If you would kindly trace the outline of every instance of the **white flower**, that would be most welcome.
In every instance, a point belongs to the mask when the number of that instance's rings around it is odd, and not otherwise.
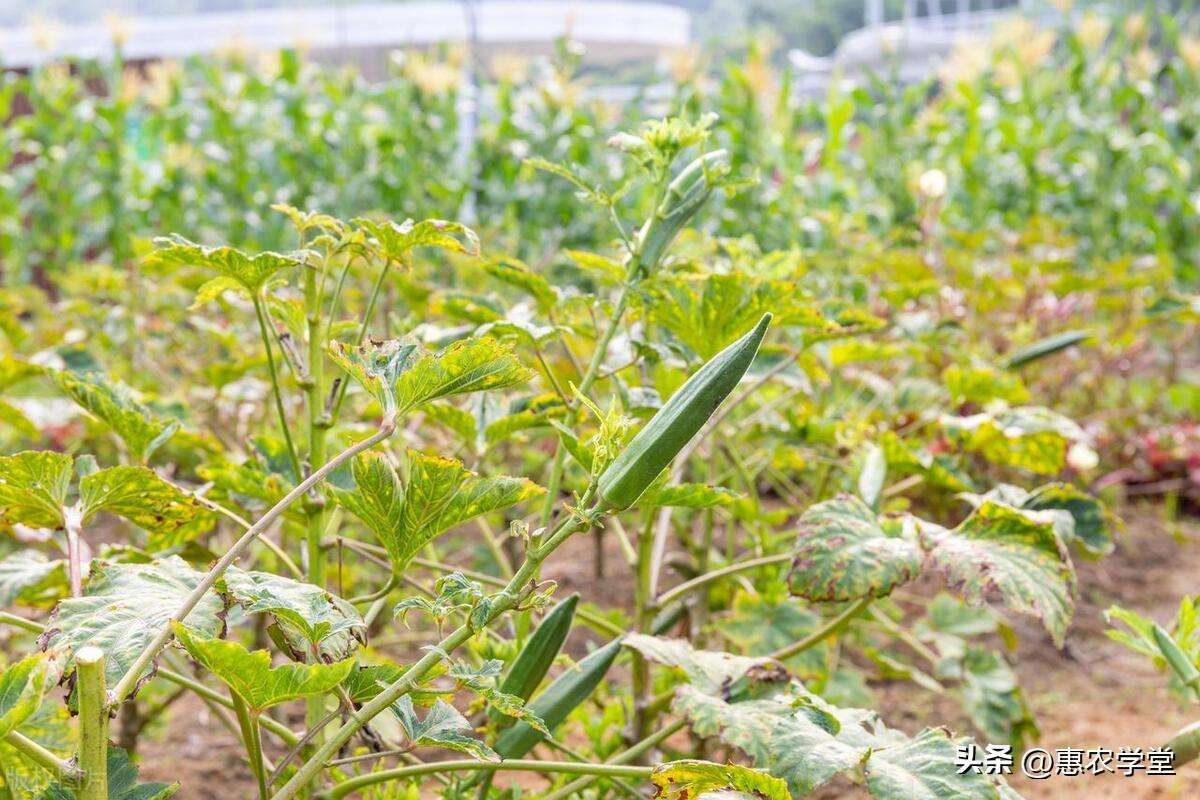
[[[1099,463],[1099,456],[1093,448],[1084,442],[1075,442],[1069,449],[1067,456],[1067,463],[1078,472],[1087,472],[1096,468]]]
[[[921,174],[918,180],[918,191],[924,197],[931,200],[938,200],[946,195],[948,180],[946,174],[941,169],[930,169]]]

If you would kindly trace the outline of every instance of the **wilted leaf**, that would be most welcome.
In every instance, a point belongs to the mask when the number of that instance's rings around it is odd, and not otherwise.
[[[356,665],[352,658],[328,664],[285,664],[272,668],[270,654],[267,650],[249,651],[239,643],[210,637],[187,626],[173,623],[172,627],[176,637],[194,659],[229,687],[254,711],[259,712],[274,705],[298,698],[326,694],[344,681]]]
[[[1037,523],[1021,511],[987,500],[956,528],[950,531],[927,525],[922,532],[932,563],[946,574],[949,585],[971,603],[982,603],[995,590],[1008,607],[1018,612],[1032,615],[1040,619],[1060,647],[1074,610],[1074,571],[1064,546],[1049,522]]]
[[[418,717],[411,697],[405,695],[392,705],[392,710],[411,742],[418,746],[431,746],[463,752],[481,761],[498,762],[501,758],[487,744],[471,735],[473,730],[469,721],[452,706],[442,700],[436,700],[423,719]]]
[[[722,800],[792,800],[786,782],[767,773],[734,764],[717,764],[710,762],[690,759],[669,762],[655,766],[650,779],[657,789],[655,797],[664,800],[717,800],[717,792]]]
[[[417,552],[440,534],[476,516],[507,507],[539,495],[543,490],[525,479],[506,477],[481,477],[466,469],[457,461],[409,451],[409,474],[407,488],[402,487],[397,477],[381,455],[366,454],[354,460],[353,471],[356,485],[353,490],[334,489],[333,493],[338,502],[360,518],[380,540],[388,551],[395,571],[399,573]]]
[[[382,342],[369,341],[358,347],[353,347],[340,342],[331,343],[329,349],[330,358],[374,397],[384,408],[387,415],[395,412],[394,383],[400,374],[409,367],[418,350],[417,345],[394,340]]]
[[[223,582],[231,598],[249,613],[266,613],[271,615],[293,657],[303,661],[310,655],[314,646],[318,647],[323,657],[335,660],[348,657],[365,638],[366,624],[359,613],[349,602],[337,597],[315,585],[264,572],[247,572],[231,566],[223,575]]]
[[[73,653],[88,645],[99,647],[106,654],[105,669],[107,685],[114,686],[149,642],[165,627],[204,577],[176,555],[148,563],[130,564],[95,561],[81,597],[63,599],[53,613],[45,635],[48,646],[66,645]],[[185,620],[190,627],[207,635],[216,635],[223,627],[221,616],[224,603],[211,591],[203,597]]]
[[[957,747],[960,742],[952,739],[945,731],[938,729],[925,729],[914,737],[895,743],[871,753],[863,767],[868,789],[876,800],[1000,800],[999,789],[988,777],[970,770],[961,773],[957,765]]]
[[[898,521],[881,522],[870,508],[855,496],[844,494],[812,506],[801,517],[789,585],[793,593],[811,600],[826,601],[843,601],[885,596],[898,586],[915,578],[920,572],[924,557],[916,538]]]
[[[59,388],[83,409],[99,420],[120,437],[129,451],[130,458],[137,463],[146,463],[155,451],[171,437],[178,428],[178,423],[157,418],[151,411],[135,398],[127,388],[119,384],[111,383],[98,373],[82,375],[66,371],[50,371],[50,375]]]
[[[9,527],[16,524],[47,528],[57,528],[62,526],[63,509],[70,484],[73,461],[70,456],[48,451],[25,451],[9,456],[0,456],[0,524]]]
[[[136,466],[117,466],[86,475],[79,481],[80,501],[85,522],[101,510],[124,518],[148,531],[147,550],[155,552],[179,546],[210,530],[215,524],[215,515],[186,493],[161,478],[150,468]]]

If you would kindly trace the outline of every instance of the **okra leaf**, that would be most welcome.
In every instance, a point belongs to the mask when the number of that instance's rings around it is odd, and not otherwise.
[[[922,529],[921,534],[932,563],[946,575],[950,587],[970,603],[981,604],[996,592],[1010,610],[1038,617],[1060,648],[1074,610],[1075,572],[1065,548],[1050,522],[1037,522],[1021,511],[992,501],[985,501],[953,531],[927,524]]]
[[[157,552],[180,546],[211,530],[216,521],[215,515],[187,493],[163,479],[151,469],[138,466],[116,466],[86,475],[79,482],[80,500],[85,524],[94,514],[104,511],[124,518],[148,531],[147,550]]]
[[[994,463],[1025,469],[1036,474],[1053,474],[1063,469],[1069,444],[1086,440],[1086,435],[1078,425],[1064,416],[1047,408],[1028,406],[1009,408],[1001,406],[995,410],[963,417],[943,415],[940,422],[943,429],[961,441],[967,451],[976,452]]]
[[[473,338],[456,342],[439,351],[421,356],[394,383],[394,393],[398,414],[404,414],[432,400],[473,392],[501,389],[523,384],[529,380],[531,373],[523,367],[509,349],[494,339]]]
[[[264,572],[247,571],[230,566],[222,579],[228,595],[248,613],[265,613],[271,616],[273,626],[282,637],[282,643],[296,660],[306,660],[315,646],[324,659],[339,660],[350,655],[365,638],[366,624],[357,610],[348,602],[315,585]]]
[[[107,800],[164,800],[174,795],[179,788],[179,783],[138,782],[138,769],[124,749],[109,745],[107,753]],[[37,800],[74,800],[78,796],[75,789],[61,782],[48,787]]]
[[[23,722],[18,731],[23,735],[63,759],[70,758],[75,745],[68,708],[56,698],[46,697],[36,711]],[[53,776],[42,765],[34,761],[22,752],[0,740],[0,798],[7,800],[23,800],[36,797],[50,785]]]
[[[115,685],[145,647],[168,623],[204,576],[176,555],[145,563],[118,563],[94,561],[82,596],[63,599],[52,614],[43,640],[49,648],[64,646],[74,653],[86,645],[98,646],[105,654],[105,672],[108,685]],[[225,606],[214,591],[204,595],[185,620],[191,628],[206,635],[216,635],[223,627],[221,616]]]
[[[257,294],[269,280],[279,272],[298,267],[304,263],[305,253],[282,254],[268,251],[249,255],[229,246],[205,247],[177,235],[167,238],[158,238],[154,240],[156,248],[147,258],[148,262],[166,265],[195,266],[235,281],[253,296]]]
[[[71,481],[73,461],[68,455],[47,451],[24,451],[13,455],[0,456],[0,526],[7,527],[19,524],[42,528],[61,528],[63,521],[63,508]]]
[[[963,493],[959,496],[976,507],[989,500],[1028,512],[1028,516],[1036,522],[1050,522],[1065,543],[1076,543],[1089,554],[1101,556],[1112,552],[1113,544],[1110,518],[1101,501],[1072,485],[1063,483],[1049,483],[1030,491],[1007,484],[1001,484],[983,494]]]
[[[987,741],[1008,743],[1020,750],[1026,741],[1037,738],[1038,729],[1013,670],[1001,655],[992,651],[968,646],[962,660],[962,687],[963,705],[975,726]]]
[[[638,498],[633,507],[644,508],[673,507],[697,509],[722,508],[732,506],[743,495],[727,488],[694,483],[681,483],[669,485],[652,486]]]
[[[397,664],[391,663],[360,665],[350,673],[343,685],[349,696],[355,704],[362,704],[368,702],[375,697],[388,685],[399,679],[404,674],[405,668]]]
[[[23,550],[9,555],[0,561],[0,608],[6,608],[16,602],[32,606],[53,605],[67,590],[67,580],[64,562],[60,559],[51,560],[38,551]]]
[[[396,340],[389,340],[384,342],[368,342],[356,348],[340,342],[332,342],[329,349],[330,358],[344,371],[353,378],[384,407],[386,414],[395,413],[394,384],[400,373],[409,367],[418,350],[417,345]]]
[[[821,617],[794,598],[774,588],[763,592],[739,591],[734,597],[731,609],[714,621],[714,626],[737,651],[749,655],[766,655],[803,639],[816,631],[823,621]],[[827,676],[830,645],[827,641],[793,655],[783,662],[800,680],[818,680]]]
[[[486,264],[484,269],[492,276],[505,283],[520,289],[534,299],[539,309],[545,311],[553,309],[559,300],[559,293],[544,276],[530,269],[526,264],[510,257],[504,257]]]
[[[332,489],[336,501],[360,518],[385,546],[397,575],[425,545],[444,532],[479,515],[508,507],[541,494],[544,490],[525,479],[502,476],[482,477],[466,469],[455,460],[408,451],[409,474],[406,488],[401,486],[398,478],[383,458],[376,454],[366,454],[356,459],[352,470],[356,485],[353,490]]]
[[[15,730],[37,711],[47,690],[51,688],[56,680],[51,657],[44,653],[37,653],[11,664],[0,673],[0,740]]]
[[[123,385],[111,383],[101,375],[94,373],[82,375],[66,371],[50,371],[50,376],[62,392],[115,433],[125,443],[132,461],[142,464],[146,463],[157,449],[167,441],[179,427],[179,422],[159,419]]]
[[[673,707],[675,712],[688,719],[697,735],[715,738],[748,754],[756,766],[785,781],[795,796],[806,796],[841,773],[864,782],[877,800],[937,800],[953,798],[1000,800],[1000,788],[988,777],[976,773],[957,774],[957,743],[942,731],[925,731],[912,738],[886,727],[873,711],[832,706],[794,682],[773,696],[734,703],[703,693],[691,686],[679,688]]]
[[[970,740],[953,740],[944,730],[927,728],[915,736],[872,752],[863,765],[868,790],[876,800],[996,800],[1001,796],[998,786],[988,777],[970,770],[960,771],[957,765],[958,746]]]
[[[266,650],[248,651],[241,643],[211,637],[190,627],[176,622],[171,624],[176,637],[192,658],[223,682],[256,712],[293,699],[326,694],[347,679],[355,664],[354,658],[349,658],[329,664],[299,664],[289,663],[272,668],[270,653]]]
[[[793,593],[815,601],[844,601],[886,596],[899,586],[913,579],[920,573],[924,556],[914,533],[897,520],[881,521],[859,497],[843,494],[812,506],[801,516],[789,584]]]
[[[773,683],[786,680],[788,674],[779,663],[772,658],[739,656],[720,651],[698,650],[685,640],[630,633],[624,637],[623,644],[637,651],[650,661],[680,670],[698,690],[708,693],[732,693],[739,684]]]
[[[481,761],[496,762],[501,760],[499,755],[485,743],[471,735],[473,729],[470,722],[455,708],[442,700],[437,700],[422,719],[418,716],[411,697],[405,695],[392,705],[392,710],[412,744],[419,746],[431,746],[463,752]]]
[[[408,218],[402,224],[389,220],[378,222],[364,218],[357,218],[351,221],[374,239],[381,257],[390,261],[401,261],[415,247],[432,247],[452,252],[474,255],[479,254],[479,239],[473,231],[460,223],[434,219],[429,219],[418,222]]]
[[[659,800],[737,800],[792,800],[786,782],[765,772],[734,764],[718,764],[705,761],[688,759],[664,763],[655,767],[651,775],[651,781],[656,788],[655,797]]]

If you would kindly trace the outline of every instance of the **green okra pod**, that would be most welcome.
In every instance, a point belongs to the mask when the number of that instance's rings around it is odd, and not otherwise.
[[[527,706],[530,711],[538,715],[548,729],[552,730],[564,721],[569,714],[589,697],[605,676],[621,650],[622,638],[617,638],[594,651],[557,678]],[[504,759],[521,758],[543,739],[543,735],[522,720],[501,732],[494,749]]]
[[[1091,332],[1083,330],[1065,332],[1044,338],[1012,353],[1004,362],[1004,366],[1009,369],[1015,369],[1055,354],[1091,338]]]
[[[716,150],[698,157],[682,170],[671,182],[653,217],[646,222],[639,234],[635,271],[650,272],[656,268],[670,244],[707,200],[716,186],[715,178],[724,174],[728,165],[728,153],[724,150]]]
[[[769,312],[763,316],[755,327],[708,361],[683,384],[633,438],[625,448],[606,468],[598,480],[599,495],[609,508],[624,509],[634,504],[643,492],[701,428],[740,381],[753,360],[771,319]]]
[[[1200,697],[1200,671],[1169,633],[1156,623],[1152,630],[1153,636],[1160,651],[1170,667],[1185,685],[1189,688]]]
[[[558,654],[571,628],[579,598],[579,594],[572,594],[554,606],[546,615],[513,662],[500,686],[502,692],[528,700],[546,675]],[[493,710],[492,719],[499,721],[504,717],[500,712]]]

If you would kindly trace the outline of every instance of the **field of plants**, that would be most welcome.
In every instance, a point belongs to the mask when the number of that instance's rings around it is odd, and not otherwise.
[[[935,81],[903,88],[881,78],[813,101],[798,97],[766,48],[726,64],[683,53],[669,65],[672,96],[615,107],[593,99],[577,51],[565,43],[554,60],[490,64],[480,131],[464,152],[459,54],[405,54],[379,83],[290,54],[243,54],[186,64],[74,63],[2,75],[0,208],[0,800],[145,800],[168,797],[768,800],[809,797],[902,800],[1197,797],[1200,638],[1193,515],[1200,510],[1200,168],[1200,42],[1167,16],[1087,14],[1056,30],[1019,22],[950,61]],[[1019,774],[1030,747],[1130,750],[1045,783]],[[1009,745],[1015,770],[968,768]]]

